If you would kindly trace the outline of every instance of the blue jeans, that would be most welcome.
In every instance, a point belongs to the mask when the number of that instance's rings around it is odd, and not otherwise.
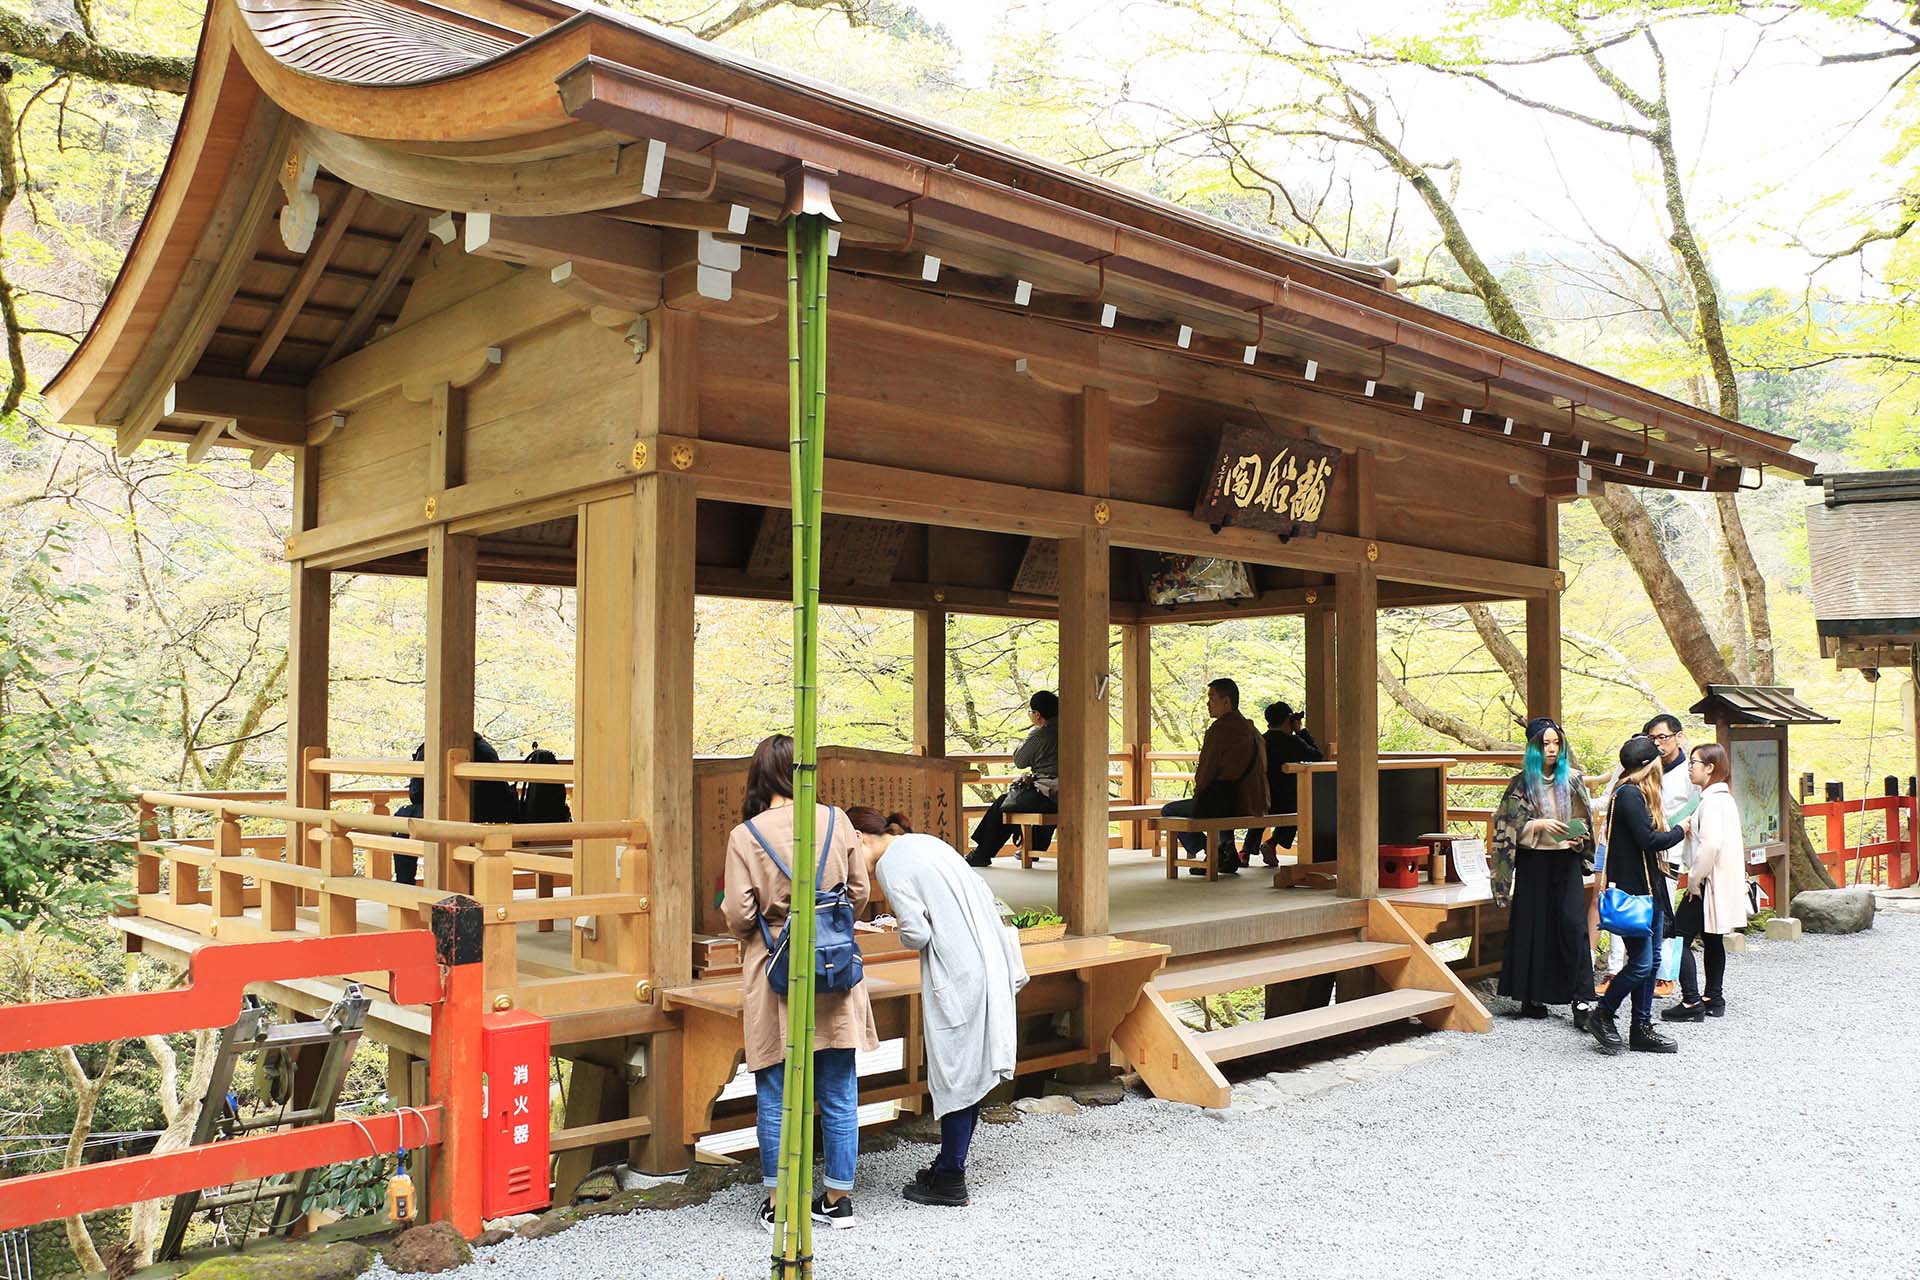
[[[858,1140],[857,1081],[854,1050],[822,1049],[814,1051],[815,1100],[824,1140],[824,1188],[850,1192],[854,1181]],[[785,1071],[784,1063],[756,1071],[756,1119],[764,1186],[771,1188],[777,1186],[782,1127],[782,1099]]]
[[[1616,943],[1624,943],[1627,949],[1627,961],[1622,970],[1613,976],[1599,1002],[1602,1012],[1610,1019],[1630,994],[1633,1002],[1632,1018],[1638,1022],[1650,1022],[1656,982],[1656,961],[1660,954],[1667,922],[1667,914],[1657,902],[1649,935],[1643,938],[1624,938],[1614,935]]]

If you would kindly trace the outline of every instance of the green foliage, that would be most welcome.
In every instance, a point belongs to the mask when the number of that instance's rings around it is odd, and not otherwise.
[[[34,925],[72,931],[80,920],[101,915],[124,895],[123,871],[129,857],[127,794],[117,778],[118,738],[138,726],[147,694],[120,672],[73,618],[98,597],[96,589],[60,582],[55,564],[72,539],[58,528],[0,584],[7,607],[0,614],[0,930],[18,930]]]
[[[319,1209],[332,1209],[349,1218],[364,1216],[381,1211],[385,1203],[388,1181],[394,1169],[395,1159],[387,1156],[370,1156],[361,1159],[328,1166],[318,1170],[310,1180],[302,1204],[302,1213],[309,1213]]]
[[[1017,929],[1035,928],[1064,923],[1064,917],[1051,907],[1035,907],[1018,910],[1012,913],[1009,922]]]

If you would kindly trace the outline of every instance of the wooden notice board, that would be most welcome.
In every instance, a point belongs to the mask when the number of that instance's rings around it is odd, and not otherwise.
[[[960,760],[830,746],[819,750],[821,801],[844,809],[860,804],[905,815],[916,832],[935,835],[958,848],[963,847],[962,785],[974,776]],[[731,830],[741,822],[748,761],[747,757],[701,757],[694,762],[695,932],[720,933],[725,931],[718,907],[723,885],[726,847]]]

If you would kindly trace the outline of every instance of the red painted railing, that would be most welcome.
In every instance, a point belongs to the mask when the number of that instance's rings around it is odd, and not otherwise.
[[[206,946],[193,955],[186,985],[169,990],[0,1006],[0,1052],[17,1052],[227,1026],[237,1015],[249,983],[386,973],[393,1003],[431,1006],[433,1046],[428,1105],[353,1122],[345,1120],[0,1180],[0,1231],[66,1217],[400,1150],[438,1145],[428,1211],[470,1237],[480,1230],[480,1021],[483,997],[478,904],[455,896],[435,905],[433,929]]]
[[[1910,796],[1886,796],[1803,804],[1811,835],[1817,819],[1824,819],[1824,850],[1818,855],[1837,884],[1846,885],[1858,880],[1892,888],[1904,888],[1920,882],[1920,859],[1916,857],[1916,800]],[[1863,819],[1856,824],[1862,843],[1849,843],[1847,818],[1851,815]],[[1879,840],[1868,840],[1869,814],[1881,814]]]

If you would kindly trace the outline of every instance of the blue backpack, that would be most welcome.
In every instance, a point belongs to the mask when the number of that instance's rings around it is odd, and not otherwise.
[[[838,811],[829,807],[829,817],[817,862],[815,914],[815,964],[816,992],[846,992],[862,981],[863,964],[854,936],[854,908],[844,882],[829,891],[822,890],[827,852],[831,846]],[[767,948],[766,975],[770,985],[783,999],[788,992],[791,919],[786,920],[777,939],[772,935],[764,915],[756,915]],[[792,882],[792,872],[749,819],[744,823],[771,862]]]

